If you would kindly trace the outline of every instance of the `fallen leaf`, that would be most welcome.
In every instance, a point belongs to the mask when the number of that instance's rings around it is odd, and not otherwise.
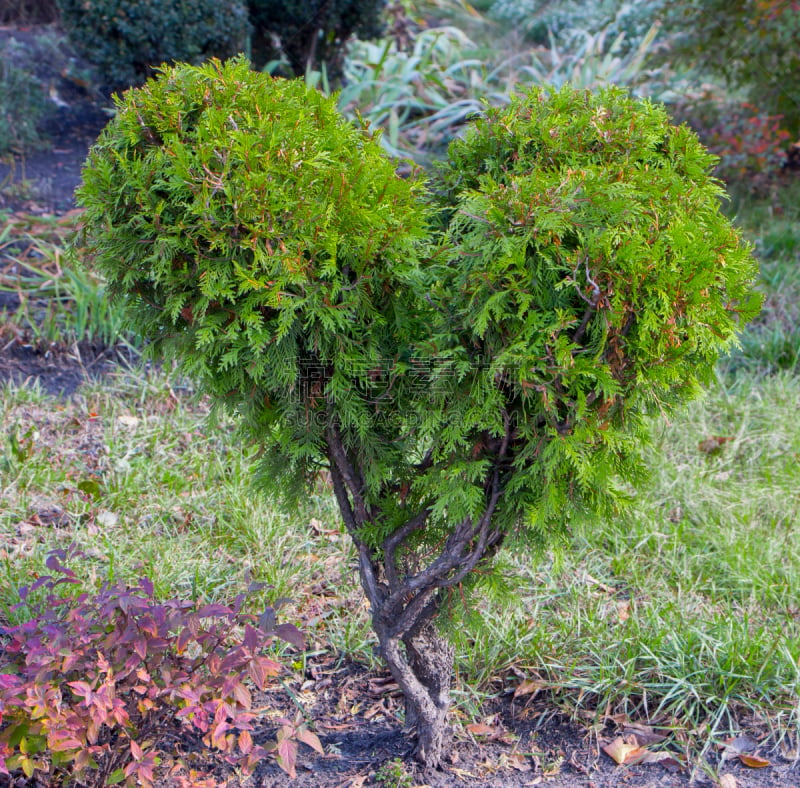
[[[594,577],[590,573],[585,573],[585,579],[587,584],[596,586],[607,593],[614,594],[617,589],[609,585],[602,582]]]
[[[513,695],[513,698],[517,698],[525,695],[535,695],[544,687],[544,683],[538,679],[528,679],[521,682],[516,688]]]
[[[458,768],[452,768],[448,770],[448,771],[460,778],[473,779],[477,779],[478,775],[472,773],[466,770]]]
[[[526,772],[531,771],[532,765],[526,756],[521,753],[517,752],[508,755],[507,758],[509,766],[514,769],[521,772]]]
[[[754,751],[758,746],[758,742],[750,736],[745,735],[735,736],[724,741],[723,745],[726,750],[733,750],[738,753]]]
[[[630,737],[631,741],[627,741],[621,736],[613,740],[610,744],[606,745],[602,749],[608,755],[618,764],[628,764],[637,763],[648,753],[635,742],[635,737]]]
[[[364,784],[367,780],[367,776],[361,775],[352,778],[352,779],[347,788],[363,788]]]
[[[699,442],[698,449],[705,454],[712,454],[721,450],[722,447],[727,443],[733,440],[733,437],[716,436],[712,436]]]
[[[475,736],[489,736],[494,735],[499,732],[498,728],[482,723],[474,723],[466,726],[466,730],[471,734]]]
[[[726,774],[721,776],[719,780],[719,784],[720,788],[738,788],[738,784],[736,779],[734,775],[730,774]]]
[[[679,761],[674,758],[671,754],[665,751],[652,752],[648,750],[639,762],[643,764],[658,763],[664,768],[673,773],[681,770],[682,766]]]
[[[559,757],[553,762],[547,766],[543,767],[543,777],[554,777],[560,774],[564,759],[563,757]]]
[[[644,747],[664,741],[666,737],[663,735],[654,731],[650,726],[632,722],[629,722],[624,725],[622,732],[623,737],[635,736],[636,740],[639,745]]]
[[[741,753],[738,757],[743,764],[751,768],[763,768],[771,766],[771,762],[763,757]]]

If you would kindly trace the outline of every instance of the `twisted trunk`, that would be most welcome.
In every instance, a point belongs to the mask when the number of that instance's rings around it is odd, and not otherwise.
[[[447,723],[454,658],[454,650],[451,644],[437,632],[433,623],[429,621],[401,638],[390,635],[387,629],[376,621],[375,625],[383,655],[391,672],[404,694],[406,717],[406,729],[416,734],[415,758],[425,767],[437,768],[449,750],[451,739],[451,730]]]
[[[449,750],[451,739],[451,728],[446,724],[450,703],[450,691],[453,672],[454,656],[453,646],[437,632],[433,623],[427,623],[419,632],[407,635],[403,640],[410,669],[426,693],[420,700],[414,693],[405,696],[406,712],[406,726],[416,731],[417,737],[416,758],[427,766],[438,767]]]
[[[447,724],[455,649],[437,631],[435,621],[446,589],[457,585],[477,566],[491,557],[502,543],[504,531],[492,521],[502,490],[499,461],[494,467],[485,484],[486,506],[480,517],[466,519],[454,525],[438,551],[418,553],[410,563],[402,554],[411,537],[426,526],[431,510],[427,507],[415,513],[383,540],[380,549],[362,539],[363,528],[380,521],[382,513],[370,505],[365,494],[364,474],[357,459],[347,452],[337,425],[331,424],[326,435],[332,484],[345,524],[358,553],[360,580],[370,604],[373,625],[384,657],[405,698],[407,727],[416,733],[415,757],[426,767],[438,768],[449,749],[452,734]],[[500,459],[504,457],[510,435],[510,426],[507,422],[506,433],[497,451]]]

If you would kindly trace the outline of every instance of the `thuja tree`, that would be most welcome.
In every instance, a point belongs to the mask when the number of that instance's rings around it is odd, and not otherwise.
[[[295,82],[273,80],[239,62],[172,68],[118,100],[118,113],[90,153],[79,198],[84,206],[83,254],[105,275],[112,293],[127,304],[131,321],[155,351],[175,357],[217,403],[237,413],[243,434],[263,445],[259,477],[283,491],[300,491],[326,468],[356,555],[382,654],[405,695],[408,725],[416,730],[418,759],[435,766],[445,753],[453,654],[441,625],[502,545],[531,551],[564,533],[573,518],[613,513],[642,472],[636,458],[649,413],[670,411],[712,377],[715,359],[757,307],[750,292],[754,261],[718,208],[721,190],[709,173],[713,161],[688,129],[671,127],[662,109],[619,92],[534,91],[490,112],[451,148],[449,158],[430,184],[398,178],[373,137],[338,117],[331,101]]]

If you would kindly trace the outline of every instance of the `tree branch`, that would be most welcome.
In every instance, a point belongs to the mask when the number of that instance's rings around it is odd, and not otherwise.
[[[395,588],[400,582],[397,570],[396,555],[397,548],[415,531],[423,527],[430,513],[430,508],[426,507],[423,511],[397,529],[383,542],[384,560],[384,567],[389,588]]]

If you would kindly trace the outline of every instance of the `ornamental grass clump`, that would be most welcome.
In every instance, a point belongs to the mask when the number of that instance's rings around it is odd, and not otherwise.
[[[401,180],[368,130],[345,123],[329,100],[302,85],[250,72],[243,61],[171,68],[119,100],[118,113],[90,153],[79,198],[86,209],[81,253],[102,273],[152,350],[174,356],[216,402],[238,414],[243,434],[261,444],[259,479],[282,492],[303,490],[326,468],[348,533],[357,549],[359,572],[382,653],[406,698],[406,724],[416,731],[418,760],[435,767],[446,753],[453,654],[443,625],[488,571],[501,545],[533,552],[564,534],[573,519],[615,513],[642,474],[637,458],[648,415],[676,407],[712,377],[715,360],[758,306],[750,290],[755,269],[749,250],[719,211],[720,186],[709,173],[714,161],[688,129],[671,127],[663,110],[620,91],[533,90],[476,123],[427,185],[418,177]]]

